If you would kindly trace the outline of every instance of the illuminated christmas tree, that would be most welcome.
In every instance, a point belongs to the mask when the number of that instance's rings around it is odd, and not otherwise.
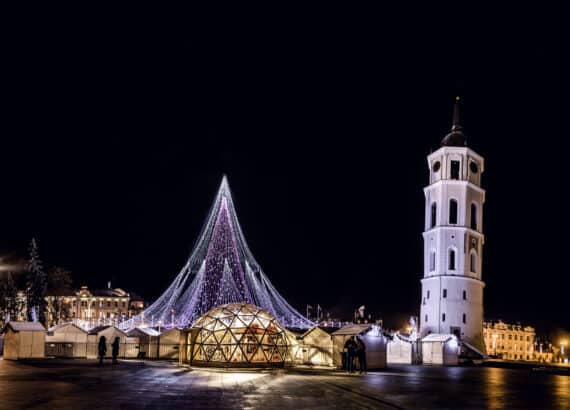
[[[187,262],[170,286],[158,299],[141,314],[121,324],[121,328],[131,328],[137,326],[149,326],[153,322],[185,327],[190,325],[204,313],[221,304],[245,302],[255,305],[270,312],[285,326],[307,328],[314,325],[298,312],[278,293],[254,258],[246,242],[237,217],[227,179],[224,175],[208,217],[196,244]]]

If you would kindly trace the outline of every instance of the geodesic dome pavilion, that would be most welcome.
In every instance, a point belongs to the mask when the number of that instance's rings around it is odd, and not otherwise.
[[[274,316],[268,312],[250,304],[244,303],[233,303],[219,306],[207,312],[194,323],[191,331],[195,334],[192,349],[191,364],[214,366],[253,367],[283,366],[287,353],[287,343],[284,329]]]

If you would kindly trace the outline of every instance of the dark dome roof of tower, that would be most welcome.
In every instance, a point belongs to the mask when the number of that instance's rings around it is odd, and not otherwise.
[[[456,97],[454,108],[453,117],[452,127],[450,132],[445,136],[441,142],[441,146],[467,146],[466,136],[463,132],[462,126],[460,125],[459,116],[459,97]]]
[[[465,134],[463,133],[461,129],[458,130],[453,130],[445,136],[441,142],[442,147],[443,146],[465,146],[467,145],[466,138]]]

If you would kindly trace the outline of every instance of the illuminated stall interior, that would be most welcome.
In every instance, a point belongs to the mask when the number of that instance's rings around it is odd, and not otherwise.
[[[195,365],[216,366],[249,367],[283,366],[287,356],[287,342],[284,327],[268,312],[248,303],[234,303],[219,306],[208,311],[195,322],[189,337],[193,339],[189,345],[191,349],[191,363]]]

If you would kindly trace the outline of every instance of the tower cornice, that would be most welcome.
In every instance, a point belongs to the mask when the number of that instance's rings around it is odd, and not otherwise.
[[[464,147],[444,146],[432,152],[427,156],[428,162],[434,158],[442,155],[448,153],[459,153],[467,155],[472,157],[477,160],[483,164],[485,159],[479,154],[471,148],[466,146]]]
[[[456,184],[456,185],[469,187],[483,195],[483,200],[484,202],[486,192],[484,189],[476,185],[469,181],[462,180],[446,179],[442,179],[428,185],[423,188],[425,194],[427,194],[428,190],[444,184],[447,185]]]
[[[435,274],[437,275],[432,275],[422,278],[421,281],[422,283],[427,282],[433,280],[438,280],[443,277],[447,279],[455,279],[465,281],[465,280],[470,281],[474,283],[480,284],[483,288],[484,287],[486,286],[485,282],[479,279],[474,278],[469,276],[461,275],[439,274]]]
[[[469,233],[475,236],[484,241],[485,234],[465,226],[459,225],[438,225],[423,232],[422,235],[425,239],[428,234],[435,232],[439,230],[460,231],[464,233]]]

